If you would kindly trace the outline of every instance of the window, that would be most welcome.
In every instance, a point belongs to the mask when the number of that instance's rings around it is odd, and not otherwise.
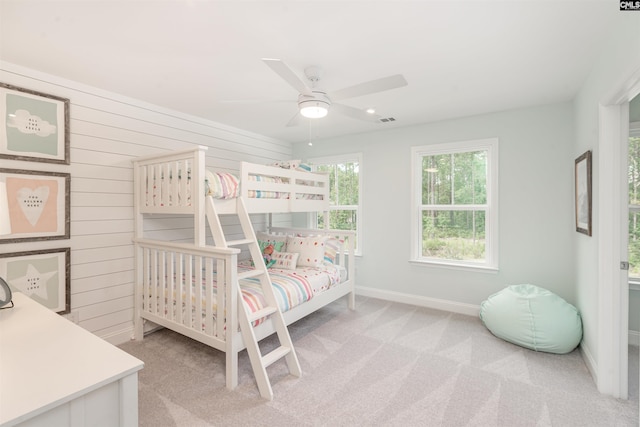
[[[361,154],[353,154],[336,157],[309,159],[314,166],[315,170],[328,173],[330,177],[330,196],[329,229],[352,230],[356,232],[356,254],[360,256],[361,240],[360,226],[361,220],[360,204],[361,196]],[[315,215],[315,226],[319,228],[325,228],[324,212]]]
[[[630,124],[630,134],[628,146],[628,176],[629,202],[629,234],[628,249],[629,269],[628,273],[630,282],[636,283],[640,283],[640,122],[635,122]]]
[[[413,213],[412,224],[412,261],[472,267],[498,269],[497,252],[497,202],[498,140],[494,138],[480,140],[413,147],[412,152]]]

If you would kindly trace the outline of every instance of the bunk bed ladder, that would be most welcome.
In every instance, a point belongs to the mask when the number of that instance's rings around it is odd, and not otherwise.
[[[267,373],[266,368],[281,358],[285,358],[290,373],[295,376],[301,376],[301,370],[286,323],[277,303],[270,278],[252,225],[242,197],[236,199],[237,207],[236,211],[245,239],[230,241],[226,240],[214,203],[213,198],[209,196],[206,203],[206,213],[216,247],[223,247],[247,245],[253,262],[255,266],[254,270],[238,273],[238,279],[254,277],[259,278],[267,306],[253,314],[243,301],[239,286],[238,290],[238,304],[243,305],[238,315],[241,332],[261,396],[272,401],[273,393]],[[266,317],[272,321],[281,346],[263,356],[254,331],[253,322]]]

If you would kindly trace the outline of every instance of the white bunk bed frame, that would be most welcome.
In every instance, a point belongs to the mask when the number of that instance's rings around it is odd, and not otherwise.
[[[239,300],[238,263],[239,249],[214,247],[206,244],[206,212],[205,181],[205,155],[207,148],[200,146],[194,149],[135,159],[134,164],[135,256],[136,260],[135,287],[135,339],[142,339],[145,319],[189,337],[226,353],[226,388],[233,389],[238,385],[238,353],[247,347],[239,330],[238,310],[243,309]],[[241,162],[240,171],[241,194],[248,213],[312,212],[328,212],[328,179],[326,175]],[[272,228],[270,233],[337,237],[344,242],[335,262],[347,269],[347,280],[328,289],[283,314],[287,326],[347,294],[349,309],[355,308],[355,266],[354,233],[350,231],[321,229]],[[144,218],[154,214],[176,214],[192,216],[194,225],[193,244],[178,243],[144,238]],[[213,199],[217,214],[236,214],[236,199],[221,200]],[[275,199],[248,197],[250,190],[286,192],[289,198]],[[254,328],[254,333],[259,340],[274,333],[274,327],[270,319]],[[272,183],[248,180],[251,174],[281,177],[287,183]],[[157,189],[153,177],[179,177],[186,172],[190,179],[172,179]],[[200,292],[193,292],[192,283],[207,283],[205,295]],[[296,194],[318,194],[323,200],[299,199]],[[212,293],[214,276],[217,276],[217,297]],[[216,319],[227,319],[214,323],[214,309]],[[173,301],[162,296],[171,295]]]

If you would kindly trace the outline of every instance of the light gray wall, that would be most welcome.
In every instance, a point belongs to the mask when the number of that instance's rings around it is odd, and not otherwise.
[[[450,309],[475,307],[491,294],[511,284],[530,283],[550,289],[572,303],[575,299],[575,285],[573,263],[573,171],[572,146],[574,138],[572,105],[566,103],[478,116],[417,126],[319,141],[315,141],[311,148],[306,144],[294,144],[294,157],[304,159],[319,156],[358,152],[363,152],[363,188],[362,211],[363,255],[357,262],[357,285],[382,295]],[[411,146],[486,138],[499,137],[499,272],[492,273],[410,264],[410,152]]]
[[[51,248],[71,247],[71,302],[72,318],[84,328],[116,344],[130,339],[133,323],[133,282],[134,278],[133,237],[133,177],[131,160],[137,157],[202,145],[209,147],[206,159],[207,166],[236,172],[241,160],[265,163],[291,157],[291,145],[138,101],[4,62],[0,66],[0,81],[10,84],[70,99],[71,165],[52,165],[43,163],[2,160],[2,167],[15,169],[52,170],[71,173],[71,239],[43,241],[0,245],[0,252],[5,253]],[[176,217],[144,224],[148,236],[170,240],[191,240],[193,221]],[[254,218],[257,222],[266,218]]]
[[[640,14],[621,12],[614,28],[608,39],[602,41],[602,52],[589,77],[574,101],[576,137],[571,155],[575,158],[587,150],[593,150],[593,237],[574,234],[577,304],[582,314],[584,329],[583,348],[592,359],[594,366],[598,365],[598,350],[599,344],[597,335],[598,317],[598,286],[599,264],[598,249],[599,235],[598,230],[599,210],[598,206],[599,194],[598,184],[599,176],[599,126],[599,105],[616,87],[640,69]]]

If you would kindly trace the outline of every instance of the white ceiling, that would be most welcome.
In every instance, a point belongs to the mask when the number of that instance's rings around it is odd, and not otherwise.
[[[84,0],[0,0],[0,59],[105,90],[278,139],[294,142],[397,127],[529,106],[572,100],[598,56],[599,42],[621,16],[617,1],[544,1],[453,1],[310,1]],[[285,126],[296,112],[297,93],[260,60],[265,57],[282,59],[302,77],[305,66],[318,65],[324,69],[323,87],[330,91],[399,73],[409,82],[407,87],[341,101],[351,107],[375,107],[380,115],[397,119],[393,124],[369,123],[334,114],[293,129]]]

